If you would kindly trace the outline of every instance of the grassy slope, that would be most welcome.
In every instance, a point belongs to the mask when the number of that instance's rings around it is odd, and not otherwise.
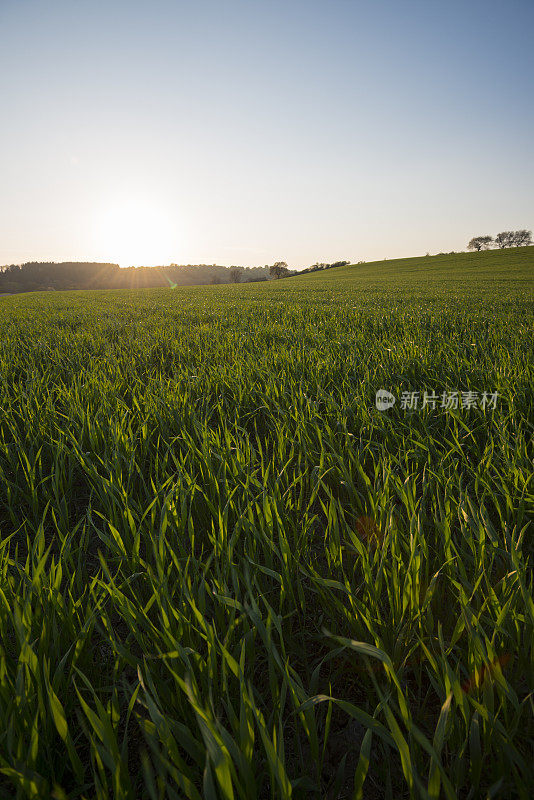
[[[2,299],[0,310],[0,517],[3,545],[0,555],[0,796],[48,797],[57,785],[71,796],[100,797],[268,797],[350,797],[365,776],[363,797],[477,796],[493,788],[494,797],[527,797],[531,780],[534,604],[528,519],[532,512],[532,287],[534,247],[510,251],[377,262],[266,284],[132,292],[49,293]],[[373,394],[380,387],[401,391],[498,390],[496,410],[376,411]]]
[[[336,268],[331,270],[301,277],[308,280],[319,277],[324,281],[334,280],[337,284],[341,281],[389,281],[393,279],[398,286],[412,280],[438,282],[458,281],[479,283],[481,279],[508,283],[512,280],[532,280],[534,264],[534,246],[528,247],[498,250],[387,260]]]

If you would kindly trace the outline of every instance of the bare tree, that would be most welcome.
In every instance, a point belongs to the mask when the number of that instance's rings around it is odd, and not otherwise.
[[[269,274],[276,279],[279,279],[285,277],[289,274],[288,266],[286,262],[276,262],[275,264],[269,267]]]
[[[467,246],[469,250],[474,250],[478,251],[488,249],[491,245],[494,239],[490,236],[487,235],[475,237],[471,239]]]
[[[502,249],[504,248],[513,247],[514,245],[515,231],[503,231],[498,234],[495,238],[495,242],[498,248]]]
[[[241,268],[237,267],[232,267],[230,270],[230,282],[235,283],[239,283],[241,280],[243,270]]]
[[[514,247],[528,246],[532,244],[532,232],[525,229],[514,231]]]

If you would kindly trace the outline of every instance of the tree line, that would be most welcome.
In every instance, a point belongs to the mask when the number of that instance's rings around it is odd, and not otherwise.
[[[277,279],[283,278],[298,273],[294,270],[290,270],[286,262],[275,262],[272,266],[265,265],[264,270],[265,274],[257,279],[264,281],[268,279],[267,276],[270,278]],[[242,282],[244,270],[242,267],[230,267],[230,282],[234,283],[238,283]]]
[[[345,266],[349,265],[351,262],[347,260],[343,260],[330,263],[317,263],[300,271],[290,270],[287,263],[283,261],[276,262],[270,266],[266,264],[264,268],[271,278],[275,279],[279,279],[295,275],[300,275],[321,270],[329,269],[334,267]],[[239,283],[242,279],[242,268],[232,267],[230,270],[230,282]],[[265,277],[258,280],[266,280]]]
[[[275,275],[269,265],[262,267],[246,267],[211,265],[182,265],[174,264],[158,267],[138,267],[120,268],[118,264],[91,262],[27,262],[20,265],[13,264],[0,267],[0,293],[15,293],[35,291],[93,289],[130,289],[168,287],[169,283],[182,286],[264,281],[277,277],[293,274],[282,261],[275,265]],[[282,269],[280,274],[280,265],[285,266],[287,272]]]
[[[351,262],[347,260],[341,260],[336,262],[328,263],[320,263],[318,262],[302,270],[297,274],[306,274],[312,272],[329,269],[337,267],[346,266],[350,264]]]
[[[471,239],[467,246],[469,250],[474,250],[479,251],[488,249],[492,247],[503,249],[503,248],[527,246],[532,245],[532,232],[524,229],[513,231],[502,231],[494,237],[488,235],[478,236]]]

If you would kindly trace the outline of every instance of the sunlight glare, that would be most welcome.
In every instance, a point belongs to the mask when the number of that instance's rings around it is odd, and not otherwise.
[[[145,198],[131,196],[118,199],[101,211],[97,218],[94,231],[96,248],[106,262],[118,263],[121,267],[165,265],[176,260],[176,226],[171,220],[167,212],[156,203],[150,202]]]

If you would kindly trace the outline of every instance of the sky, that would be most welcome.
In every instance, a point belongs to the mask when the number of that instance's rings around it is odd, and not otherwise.
[[[217,0],[90,0],[0,0],[0,264],[77,260],[116,262],[122,266],[199,263],[256,266],[283,260],[296,269],[318,262],[375,260],[464,249],[472,236],[534,226],[534,91],[534,0]]]

